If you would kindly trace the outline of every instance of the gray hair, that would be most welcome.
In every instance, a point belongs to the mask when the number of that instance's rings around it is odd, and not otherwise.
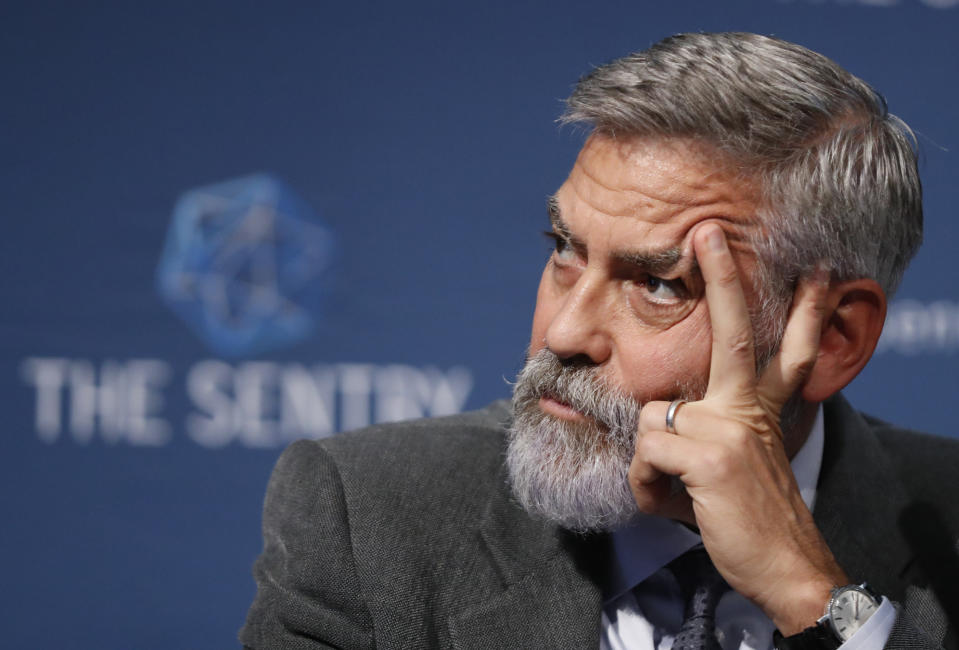
[[[761,297],[787,302],[797,278],[824,264],[837,281],[871,277],[891,296],[922,239],[921,186],[918,173],[916,140],[908,125],[887,110],[885,99],[867,84],[824,56],[792,43],[749,33],[683,34],[664,39],[647,50],[604,64],[581,79],[569,99],[561,122],[591,124],[598,133],[613,137],[675,137],[692,139],[718,151],[746,177],[759,181],[761,196],[760,222],[766,226],[754,242],[759,260]]]

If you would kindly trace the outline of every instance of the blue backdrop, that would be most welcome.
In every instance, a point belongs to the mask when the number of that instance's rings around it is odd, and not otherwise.
[[[326,435],[374,421],[460,411],[504,396],[523,356],[539,272],[546,257],[544,198],[562,182],[582,139],[554,123],[572,83],[591,67],[679,31],[736,29],[774,34],[825,53],[878,87],[920,137],[926,202],[926,242],[893,306],[880,352],[847,392],[859,407],[897,422],[952,436],[959,325],[957,276],[959,148],[959,0],[740,1],[432,3],[230,1],[134,3],[106,0],[98,3],[10,2],[0,8],[0,206],[5,232],[0,241],[0,387],[5,415],[0,451],[3,638],[10,648],[233,648],[254,590],[249,568],[260,547],[259,512],[266,480],[279,451],[291,438]]]

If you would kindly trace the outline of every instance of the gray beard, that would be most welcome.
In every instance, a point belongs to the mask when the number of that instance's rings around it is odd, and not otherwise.
[[[515,384],[512,401],[513,420],[508,433],[507,467],[514,496],[527,511],[575,532],[609,531],[626,525],[639,513],[628,484],[628,472],[634,453],[640,411],[643,403],[600,379],[598,365],[565,363],[546,348],[528,359]],[[539,405],[540,398],[547,395],[570,406],[587,417],[586,422],[572,422],[556,418],[542,411]],[[803,403],[798,394],[784,404],[779,421],[786,436],[795,435]],[[668,396],[651,396],[646,399],[683,399],[694,402],[703,398],[707,386],[702,382],[675,386]],[[772,355],[768,352],[760,363],[764,367]]]
[[[577,532],[612,530],[626,524],[638,511],[627,481],[628,470],[633,456],[641,402],[607,384],[599,377],[599,366],[565,364],[545,347],[528,360],[517,379],[512,400],[513,420],[509,432],[507,463],[513,493],[522,506],[529,512]],[[540,398],[547,395],[570,406],[587,417],[586,422],[569,422],[544,413],[539,406]],[[706,388],[676,386],[675,397],[700,399]]]

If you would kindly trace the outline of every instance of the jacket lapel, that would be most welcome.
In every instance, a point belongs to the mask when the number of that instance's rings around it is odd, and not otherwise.
[[[599,589],[588,576],[590,560],[596,558],[603,538],[592,539],[575,537],[550,524],[532,518],[512,500],[504,476],[500,476],[502,489],[491,499],[481,526],[482,539],[502,579],[504,590],[450,617],[449,628],[454,647],[463,649],[505,647],[518,648],[571,647],[596,647],[599,636],[601,598]]]
[[[909,497],[899,480],[895,467],[866,422],[840,395],[824,403],[826,437],[814,511],[814,517],[823,535],[838,561],[854,582],[867,580],[881,593],[901,598],[905,588],[904,574],[912,555],[899,527],[898,518],[909,502]]]

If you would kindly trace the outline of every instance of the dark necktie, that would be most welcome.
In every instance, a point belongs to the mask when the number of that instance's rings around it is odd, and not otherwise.
[[[704,548],[698,547],[684,554],[666,566],[676,577],[686,603],[683,623],[673,643],[672,650],[722,650],[715,634],[715,611],[720,598],[729,586],[717,571]]]

